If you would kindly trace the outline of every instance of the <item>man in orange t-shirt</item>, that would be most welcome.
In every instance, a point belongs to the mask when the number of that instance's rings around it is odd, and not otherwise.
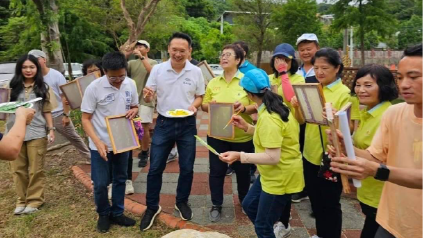
[[[401,103],[390,107],[383,116],[378,130],[373,138],[371,146],[366,150],[355,149],[357,160],[351,161],[346,158],[333,158],[331,165],[334,171],[349,175],[353,178],[362,179],[368,176],[373,176],[377,179],[387,181],[384,186],[377,214],[376,220],[381,226],[374,238],[411,238],[422,237],[422,108],[422,44],[405,49],[404,56],[399,63],[398,78],[400,91],[406,103]]]

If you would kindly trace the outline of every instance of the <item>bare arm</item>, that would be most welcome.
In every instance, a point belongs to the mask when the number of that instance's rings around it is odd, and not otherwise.
[[[46,121],[47,126],[48,128],[52,128],[53,126],[53,120],[51,112],[44,112],[43,114]],[[49,143],[53,143],[55,139],[55,137],[54,130],[50,129],[48,132],[49,138],[50,136],[49,141]]]
[[[98,152],[103,159],[107,161],[107,154],[108,150],[107,145],[104,144],[96,134],[93,126],[91,121],[92,117],[92,114],[83,112],[82,115],[82,120],[81,118],[83,128],[85,132],[91,139],[96,146],[98,151]]]
[[[16,112],[16,117],[15,122],[13,126],[9,132],[4,136],[0,142],[0,160],[7,160],[11,161],[16,159],[20,152],[25,136],[26,129],[26,125],[30,123],[35,113],[35,110],[31,109],[22,108],[18,108]]]
[[[363,179],[370,176],[374,177],[381,163],[379,163],[372,161],[359,157],[356,158],[356,160],[350,160],[344,157],[336,157],[332,159],[331,165],[334,172],[345,174],[353,178],[358,179]],[[401,168],[396,167],[392,166],[387,166],[390,171],[388,181],[396,184],[402,186],[410,188],[418,189],[422,189],[422,183],[423,175],[421,169]]]
[[[142,60],[140,59],[148,73],[150,73],[153,67],[148,60],[147,56],[144,60]]]

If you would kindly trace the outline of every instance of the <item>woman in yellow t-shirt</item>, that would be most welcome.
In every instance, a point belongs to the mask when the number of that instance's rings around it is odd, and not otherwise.
[[[295,50],[290,44],[284,43],[277,46],[274,51],[273,55],[271,59],[270,65],[274,73],[269,75],[269,78],[272,89],[272,92],[276,93],[282,96],[284,102],[289,108],[294,113],[294,108],[291,102],[294,97],[294,93],[292,88],[292,84],[296,84],[305,83],[305,80],[303,76],[297,73],[298,69],[298,63],[295,57]],[[287,81],[290,85],[282,83],[285,79],[289,79]]]
[[[244,75],[238,69],[244,57],[242,49],[235,45],[226,45],[223,49],[220,59],[220,63],[225,72],[222,75],[213,79],[208,83],[202,105],[202,110],[208,112],[209,103],[229,103],[234,104],[235,112],[240,114],[247,122],[252,122],[251,114],[256,112],[255,106],[253,101],[249,100],[247,94],[239,84],[240,80]],[[223,191],[224,181],[228,165],[219,160],[218,156],[210,152],[209,155],[210,171],[209,176],[209,185],[211,193],[212,207],[209,213],[209,218],[211,222],[218,222],[221,218],[223,199]],[[208,144],[216,149],[219,153],[231,150],[238,151],[253,152],[254,148],[252,140],[252,136],[235,127],[234,139],[224,139],[207,136],[207,140]],[[235,170],[237,181],[238,196],[241,203],[246,195],[250,185],[250,165],[237,162],[231,166]]]
[[[392,105],[390,101],[398,98],[398,92],[393,75],[386,67],[380,65],[370,64],[359,69],[353,82],[351,94],[357,96],[360,104],[366,106],[366,110],[360,111],[360,123],[353,136],[353,142],[355,146],[360,149],[367,149],[370,145],[374,135],[379,126],[383,113]],[[383,181],[377,180],[371,177],[362,180],[362,186],[357,189],[357,196],[361,206],[362,210],[366,217],[361,236],[361,238],[374,238],[379,225],[376,221],[376,214],[384,183]]]
[[[289,209],[287,212],[286,205],[291,201],[291,194],[299,192],[304,188],[304,181],[301,154],[299,148],[299,125],[288,108],[283,102],[282,97],[272,92],[270,87],[270,83],[268,77],[264,71],[260,69],[254,69],[247,72],[241,80],[240,84],[249,96],[247,97],[258,105],[258,121],[255,127],[241,117],[237,116],[233,116],[234,125],[249,134],[254,134],[253,138],[255,149],[255,153],[236,152],[233,151],[222,153],[220,159],[225,162],[230,164],[235,163],[247,163],[256,164],[259,171],[260,175],[255,181],[244,200],[242,206],[247,215],[254,225],[256,233],[259,238],[281,236],[274,233],[273,224],[278,221],[283,214],[287,215],[284,234],[290,234],[289,217]]]
[[[341,236],[342,222],[342,213],[340,201],[342,186],[340,178],[335,182],[327,180],[318,176],[321,162],[328,143],[325,131],[328,127],[307,123],[305,133],[305,139],[303,155],[305,159],[304,162],[304,174],[306,186],[312,209],[315,216],[317,237],[332,238],[337,238]],[[343,68],[342,60],[337,51],[330,48],[324,48],[316,52],[312,62],[316,77],[323,88],[323,92],[326,102],[331,102],[333,107],[338,110],[350,101],[350,90],[342,82],[340,76],[342,72]]]

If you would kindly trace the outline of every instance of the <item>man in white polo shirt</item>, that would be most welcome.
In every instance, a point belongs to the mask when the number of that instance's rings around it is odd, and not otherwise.
[[[156,124],[151,146],[150,163],[150,167],[147,178],[147,188],[146,199],[147,209],[141,221],[140,228],[141,231],[149,229],[152,225],[156,216],[162,211],[159,205],[159,200],[162,183],[162,175],[166,165],[166,161],[173,146],[176,142],[179,154],[179,163],[180,171],[177,188],[176,203],[175,208],[179,211],[180,215],[183,220],[190,220],[192,217],[192,211],[188,204],[188,200],[191,190],[192,185],[196,143],[194,135],[197,134],[195,114],[184,118],[171,118],[165,113],[170,110],[179,109],[183,109],[191,111],[195,113],[202,102],[202,99],[205,92],[205,87],[201,69],[193,65],[187,60],[190,53],[192,40],[189,36],[183,33],[174,33],[169,40],[168,51],[171,59],[166,62],[156,65],[151,72],[145,88],[143,90],[146,102],[151,101],[155,93],[157,93],[157,110],[159,114]]]
[[[106,126],[105,117],[110,116],[125,114],[127,118],[132,119],[138,114],[138,94],[134,83],[126,75],[127,63],[124,55],[119,52],[112,52],[105,55],[102,60],[102,65],[106,75],[89,84],[84,95],[81,106],[82,116],[82,122],[84,130],[89,137],[89,145],[91,152],[91,175],[94,185],[94,198],[96,206],[96,210],[99,215],[97,226],[98,231],[103,233],[108,231],[111,223],[117,224],[121,226],[134,226],[136,221],[123,215],[124,209],[124,204],[125,188],[127,177],[127,173],[129,152],[114,154]],[[110,181],[109,164],[112,163],[112,173],[113,177],[112,186],[112,205],[109,204],[107,187]]]

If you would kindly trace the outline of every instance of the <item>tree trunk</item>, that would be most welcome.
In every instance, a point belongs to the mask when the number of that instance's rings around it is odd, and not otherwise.
[[[37,0],[33,0],[37,7],[40,13],[42,23],[45,29],[41,34],[41,46],[42,50],[46,53],[47,57],[47,66],[55,69],[62,73],[64,73],[63,57],[61,51],[60,33],[58,25],[58,20],[54,17],[50,17],[50,15],[58,16],[58,8],[54,0],[48,0],[44,6],[45,1]]]

